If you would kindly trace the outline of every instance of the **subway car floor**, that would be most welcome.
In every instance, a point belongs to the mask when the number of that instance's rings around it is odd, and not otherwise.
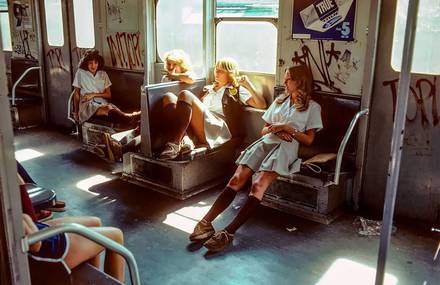
[[[188,236],[196,220],[200,219],[212,203],[221,189],[205,192],[183,202],[121,180],[118,175],[112,175],[112,171],[122,167],[120,163],[111,165],[97,157],[80,149],[81,143],[76,137],[51,130],[39,128],[16,132],[15,143],[17,157],[39,185],[57,190],[58,199],[67,201],[67,211],[54,216],[73,215],[92,215],[100,217],[104,224],[121,228],[125,235],[125,245],[135,254],[143,284],[364,284],[373,284],[379,241],[379,237],[360,237],[353,223],[355,215],[347,213],[328,226],[309,221],[261,206],[255,215],[235,235],[234,246],[221,253],[213,255],[208,253],[205,248],[198,248],[189,244]],[[397,230],[393,237],[387,265],[386,284],[440,284],[440,262],[433,263],[432,259],[440,236],[431,235],[428,227],[415,227],[409,224],[397,223]],[[215,221],[214,226],[219,230],[232,219],[245,199],[247,193],[241,193],[229,209]],[[295,227],[293,231],[286,230]]]

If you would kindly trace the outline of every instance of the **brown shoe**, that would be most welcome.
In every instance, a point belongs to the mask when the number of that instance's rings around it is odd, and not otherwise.
[[[209,251],[214,252],[219,252],[223,250],[232,244],[233,239],[234,235],[233,234],[229,234],[226,230],[221,230],[223,231],[216,232],[209,240],[204,243],[204,245]]]
[[[200,222],[198,222],[194,229],[193,233],[188,238],[192,241],[199,241],[207,239],[211,237],[215,232],[215,231],[211,223],[206,221],[202,219]]]

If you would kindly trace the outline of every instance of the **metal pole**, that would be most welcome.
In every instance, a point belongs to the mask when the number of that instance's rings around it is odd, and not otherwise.
[[[383,285],[387,256],[390,243],[395,203],[399,174],[404,133],[408,99],[411,75],[411,70],[416,29],[419,0],[410,0],[408,7],[405,35],[402,57],[402,61],[400,77],[397,96],[396,113],[394,119],[391,147],[391,154],[389,164],[384,208],[383,213],[383,225],[381,235],[375,285]]]

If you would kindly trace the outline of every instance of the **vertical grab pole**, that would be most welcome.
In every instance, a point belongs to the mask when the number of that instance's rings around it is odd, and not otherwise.
[[[419,4],[419,0],[409,0],[407,16],[401,70],[397,96],[396,113],[394,119],[391,147],[391,154],[389,164],[384,207],[383,214],[383,225],[381,235],[375,283],[377,285],[382,285],[384,280],[386,261],[390,244],[392,225],[400,166],[405,126],[405,122],[411,75],[411,69],[413,56],[414,44],[417,22],[417,17]]]

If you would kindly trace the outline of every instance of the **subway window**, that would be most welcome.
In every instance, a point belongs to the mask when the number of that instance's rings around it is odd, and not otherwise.
[[[73,0],[74,14],[75,33],[76,43],[77,48],[93,48],[95,45],[94,22],[93,13],[93,0]]]
[[[44,0],[45,11],[45,15],[47,36],[48,44],[51,46],[63,46],[64,44],[63,25],[61,0]]]
[[[241,70],[274,74],[276,70],[277,36],[277,29],[274,24],[278,14],[278,0],[244,0],[240,1],[222,0],[217,0],[216,5],[216,58],[231,57],[237,60]]]
[[[10,29],[7,0],[0,0],[0,21],[1,35],[2,47],[4,51],[12,51],[12,47]]]
[[[431,74],[440,74],[440,47],[440,0],[420,0],[417,22],[417,27],[414,50],[412,68],[412,73]],[[396,71],[401,71],[401,66],[404,38],[407,12],[409,0],[398,0],[397,5],[393,40],[391,64],[392,68]]]
[[[184,1],[166,0],[159,0],[156,7],[157,53],[161,59],[166,52],[175,49],[181,49],[189,54],[195,72],[200,73],[203,69],[203,0],[188,0]]]

